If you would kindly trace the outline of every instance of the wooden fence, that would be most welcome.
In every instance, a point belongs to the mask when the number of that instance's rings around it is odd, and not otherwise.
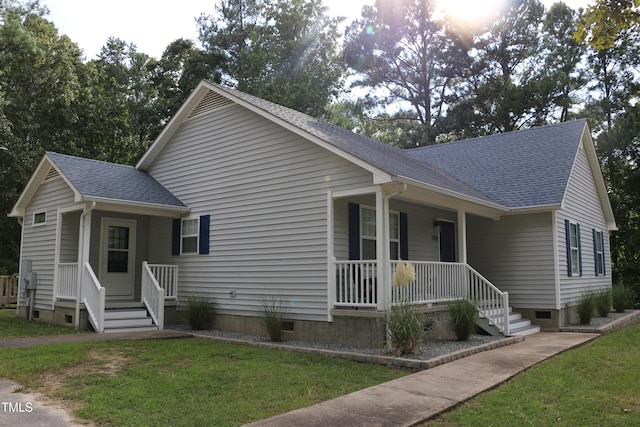
[[[4,305],[17,303],[18,291],[18,275],[14,275],[10,276],[0,276],[0,307],[3,307]]]

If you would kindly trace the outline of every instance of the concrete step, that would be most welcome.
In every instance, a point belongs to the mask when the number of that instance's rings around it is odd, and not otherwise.
[[[105,326],[104,333],[119,333],[136,332],[140,332],[157,331],[158,327],[155,325],[151,326],[147,326],[127,327],[121,327],[111,328],[107,329]]]
[[[524,336],[533,334],[538,333],[541,331],[540,327],[536,325],[530,325],[521,328],[517,328],[513,330],[511,328],[510,331],[510,335],[515,336]]]

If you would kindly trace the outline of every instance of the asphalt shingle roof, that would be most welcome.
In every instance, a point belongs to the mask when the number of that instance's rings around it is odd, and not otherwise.
[[[130,166],[116,164],[55,153],[47,152],[48,156],[59,170],[83,196],[88,197],[103,198],[124,201],[176,207],[186,207],[178,198],[147,173]]]
[[[408,154],[431,166],[437,167],[453,177],[466,183],[507,207],[514,208],[554,205],[559,205],[562,201],[585,126],[585,119],[548,126],[424,147],[409,150]]]

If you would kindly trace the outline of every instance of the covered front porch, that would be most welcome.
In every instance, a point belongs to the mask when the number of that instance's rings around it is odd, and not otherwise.
[[[75,327],[81,328],[80,319],[84,317],[96,332],[120,332],[128,330],[160,330],[164,329],[165,307],[176,306],[178,290],[178,266],[159,262],[153,262],[155,252],[149,239],[154,222],[171,223],[167,213],[155,210],[147,212],[108,205],[97,205],[93,203],[81,209],[69,209],[59,213],[60,224],[54,276],[54,305],[64,307],[74,307]],[[171,251],[168,243],[166,251]]]
[[[483,218],[498,219],[502,211],[497,207],[468,202],[404,184],[376,186],[357,190],[330,193],[328,218],[330,223],[328,270],[329,319],[347,310],[372,311],[385,311],[395,304],[406,303],[430,307],[465,298],[475,303],[481,316],[501,334],[507,335],[511,333],[509,322],[510,313],[509,294],[500,290],[469,264],[467,256],[468,244],[478,245],[482,242],[468,241],[467,220],[470,215]],[[416,273],[415,280],[405,287],[392,287],[392,278],[400,262],[412,262]]]

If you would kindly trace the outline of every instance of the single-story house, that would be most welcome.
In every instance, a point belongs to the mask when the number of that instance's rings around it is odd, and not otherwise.
[[[505,334],[536,332],[539,328],[556,329],[574,321],[576,304],[583,293],[611,288],[609,234],[616,225],[590,132],[584,120],[407,150],[395,148],[282,106],[203,80],[134,167],[46,152],[10,214],[22,223],[19,310],[23,315],[103,332],[161,327],[179,317],[189,297],[201,297],[216,302],[216,328],[258,333],[263,300],[282,301],[288,312],[289,336],[320,341],[370,343],[380,339],[378,320],[393,305],[405,301],[435,310],[451,299],[472,299],[493,329]],[[392,275],[401,260],[413,262],[417,279],[405,288],[393,288]]]

